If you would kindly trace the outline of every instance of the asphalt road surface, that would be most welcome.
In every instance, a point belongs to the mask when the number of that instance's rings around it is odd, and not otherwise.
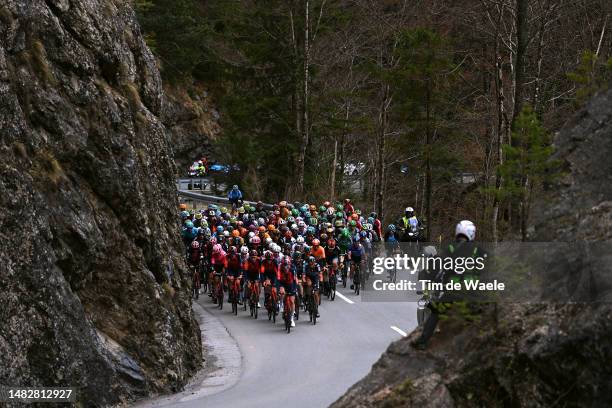
[[[300,319],[290,334],[285,333],[282,317],[274,324],[268,320],[266,310],[260,309],[259,320],[251,318],[248,310],[244,312],[240,307],[238,316],[231,315],[231,306],[226,303],[220,312],[207,296],[202,296],[198,302],[201,307],[225,327],[237,344],[242,356],[241,369],[233,385],[226,387],[218,387],[222,390],[212,394],[203,389],[188,396],[163,397],[137,406],[142,407],[179,407],[184,408],[217,407],[246,408],[306,407],[311,408],[326,407],[336,400],[352,385],[366,375],[391,342],[400,338],[416,326],[416,303],[400,302],[364,302],[348,288],[344,289],[339,284],[339,291],[334,302],[324,298],[320,307],[321,317],[313,327],[306,313],[301,313]]]

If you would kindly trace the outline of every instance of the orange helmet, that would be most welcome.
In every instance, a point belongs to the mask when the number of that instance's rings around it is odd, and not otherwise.
[[[285,207],[287,206],[287,202],[285,201],[281,201],[279,204],[280,207]]]
[[[265,232],[266,230],[267,229],[263,226],[259,226],[258,231],[261,232]]]
[[[232,236],[235,237],[240,237],[240,231],[238,229],[234,229],[233,231],[232,229]]]
[[[187,205],[185,203],[181,203],[179,206],[180,211],[181,210],[185,210],[187,209]]]
[[[275,226],[271,224],[268,225],[268,229],[269,231],[273,231],[275,230]]]
[[[310,208],[310,211],[316,211],[317,209],[315,205],[313,204],[311,204],[309,208]]]
[[[351,216],[351,220],[352,219],[356,221],[359,219],[359,215],[355,213],[354,212]]]

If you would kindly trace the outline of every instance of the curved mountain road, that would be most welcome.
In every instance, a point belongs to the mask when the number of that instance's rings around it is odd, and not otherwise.
[[[326,407],[338,398],[352,385],[366,375],[388,345],[416,327],[416,304],[407,302],[363,302],[347,288],[340,288],[334,302],[324,298],[320,310],[321,318],[314,327],[308,320],[308,316],[303,313],[291,334],[286,334],[281,318],[274,324],[268,320],[264,310],[256,321],[240,308],[238,316],[233,316],[228,303],[221,312],[211,302],[208,296],[201,297],[198,303],[204,310],[221,322],[237,343],[242,355],[242,371],[234,386],[227,387],[223,384],[209,385],[200,385],[198,389],[137,404],[138,407],[172,407],[191,408],[224,406],[235,408],[279,407],[288,404],[293,407]],[[216,393],[215,386],[222,390]]]

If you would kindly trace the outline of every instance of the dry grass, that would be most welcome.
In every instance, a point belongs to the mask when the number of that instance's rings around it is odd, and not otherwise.
[[[134,111],[140,110],[142,104],[139,92],[136,86],[132,83],[126,82],[124,85],[124,90],[129,103]]]
[[[23,159],[27,159],[28,157],[27,150],[24,144],[20,142],[16,141],[12,143],[12,149],[15,155],[16,156]]]
[[[36,153],[34,160],[33,159],[34,164],[31,171],[32,176],[42,182],[47,182],[54,187],[58,187],[61,181],[65,179],[65,173],[61,165],[51,151],[43,150]]]
[[[36,70],[43,82],[49,85],[55,85],[57,81],[51,70],[50,66],[46,57],[46,52],[44,46],[41,41],[37,40],[32,43],[31,52],[31,61],[33,64],[33,68]]]

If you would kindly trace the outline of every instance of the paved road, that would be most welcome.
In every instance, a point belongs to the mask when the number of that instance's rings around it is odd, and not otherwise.
[[[400,338],[403,332],[410,332],[416,325],[416,303],[395,303],[363,302],[348,289],[340,289],[340,293],[333,302],[324,299],[320,309],[321,317],[316,326],[311,325],[306,314],[301,315],[296,328],[286,335],[281,319],[274,325],[262,313],[258,320],[251,318],[248,312],[239,311],[239,316],[233,316],[228,304],[222,311],[217,310],[206,295],[198,303],[207,311],[218,318],[236,341],[242,353],[242,373],[234,386],[212,395],[208,392],[202,392],[200,399],[196,396],[161,400],[142,407],[179,407],[184,408],[209,407],[256,408],[261,407],[272,408],[284,406],[301,407],[325,407],[337,399],[352,385],[368,373],[372,365],[391,342]]]

